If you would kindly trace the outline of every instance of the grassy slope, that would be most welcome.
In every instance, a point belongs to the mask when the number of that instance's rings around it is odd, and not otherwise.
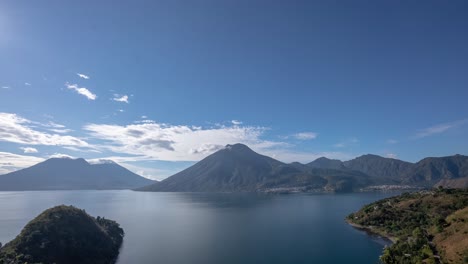
[[[452,264],[459,263],[468,263],[468,207],[455,212],[447,217],[446,221],[449,225],[441,232],[437,232],[437,230],[431,230],[435,235],[433,241],[437,249],[440,253],[442,258],[448,263]]]
[[[396,242],[391,246],[386,248],[381,257],[382,263],[468,263],[466,232],[468,220],[466,211],[468,207],[468,189],[457,190],[445,189],[418,192],[385,199],[367,205],[357,212],[346,217],[348,222],[359,227],[363,227],[381,235],[392,238]]]

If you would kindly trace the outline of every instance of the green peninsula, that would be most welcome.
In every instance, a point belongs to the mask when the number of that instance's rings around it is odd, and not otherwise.
[[[351,214],[346,218],[347,222],[354,226],[391,239],[394,243],[384,249],[380,259],[384,264],[441,263],[453,264],[468,263],[468,189],[446,189],[440,188],[432,190],[408,193],[378,201],[365,206],[357,212]]]
[[[18,236],[13,240],[0,249],[0,264],[39,263],[76,264],[80,263],[107,264],[115,262],[121,245],[123,240],[124,232],[122,228],[114,221],[99,217],[95,218],[87,214],[85,211],[72,206],[67,206],[61,205],[46,210],[27,224]]]

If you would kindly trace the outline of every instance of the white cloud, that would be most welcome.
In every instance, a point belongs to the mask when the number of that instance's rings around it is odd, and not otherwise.
[[[126,95],[121,96],[117,94],[114,94],[114,98],[111,99],[118,102],[124,102],[128,104],[129,103],[128,98],[128,96]]]
[[[77,93],[82,95],[86,97],[90,100],[94,100],[97,98],[96,94],[94,94],[86,88],[83,87],[81,88],[77,86],[79,85],[75,84],[66,83],[65,86],[69,89],[75,90]]]
[[[72,159],[76,159],[76,157],[66,154],[60,153],[55,153],[53,154],[48,156],[48,158],[59,158]]]
[[[27,82],[25,82],[24,85],[29,86],[31,86],[31,84]]]
[[[76,73],[78,77],[79,76],[81,78],[85,79],[89,79],[91,78],[87,75],[80,73]]]
[[[36,153],[39,151],[35,148],[31,147],[20,147],[20,149],[22,149],[24,153]]]
[[[88,143],[76,137],[65,135],[52,134],[45,132],[33,129],[32,124],[38,124],[15,114],[9,113],[0,113],[0,141],[3,141],[15,143],[33,145],[69,146],[84,147],[91,147]]]
[[[0,152],[0,175],[8,173],[16,170],[34,165],[40,162],[44,161],[44,159],[42,158],[32,156],[22,155],[15,154],[6,152]]]
[[[154,120],[147,119],[143,120],[136,121],[134,122],[138,124],[145,123],[155,123],[155,121]]]
[[[87,153],[101,153],[101,151],[91,148],[82,148],[71,146],[64,146],[61,148],[66,149],[78,152]]]
[[[28,120],[15,114],[0,113],[0,141],[5,141],[28,145],[57,145],[62,148],[81,153],[86,152],[105,153],[106,159],[110,159],[123,164],[128,168],[151,179],[161,179],[174,173],[174,170],[161,171],[150,167],[143,167],[141,162],[158,160],[167,161],[185,161],[196,162],[229,144],[242,143],[247,145],[258,153],[272,157],[284,162],[298,161],[305,163],[322,156],[344,160],[349,159],[355,156],[342,152],[311,152],[295,150],[293,145],[283,141],[264,140],[265,132],[270,128],[262,127],[234,125],[227,126],[217,125],[210,127],[200,127],[188,125],[171,125],[148,120],[139,121],[135,123],[125,125],[105,124],[87,124],[82,129],[89,134],[86,140],[67,135],[52,134],[46,130],[64,130],[66,126],[55,123],[48,123],[42,124]],[[47,157],[74,157],[67,154],[56,153]],[[21,167],[16,163],[6,169],[0,167],[3,171]],[[91,146],[87,141],[92,142]]]
[[[64,125],[60,124],[50,121],[47,123],[43,125],[47,127],[57,128],[61,129],[67,127]]]
[[[190,149],[189,153],[190,152],[192,154],[196,154],[200,153],[205,154],[210,154],[223,148],[224,148],[224,145],[210,144],[202,144],[199,148],[195,149]]]
[[[291,136],[299,140],[308,140],[315,139],[318,135],[317,133],[311,132],[300,132],[302,133],[297,133]]]
[[[420,130],[413,138],[422,138],[434,135],[443,133],[449,130],[454,128],[459,127],[467,123],[468,123],[468,119],[462,119],[464,120],[460,120],[452,122],[439,124]]]
[[[254,149],[265,149],[285,145],[285,143],[262,140],[260,137],[267,128],[261,127],[241,127],[237,126],[204,128],[200,129],[182,125],[178,126],[163,124],[152,122],[145,122],[141,123],[133,124],[123,126],[117,125],[93,124],[86,125],[83,129],[88,130],[91,136],[104,142],[99,147],[118,153],[130,155],[139,155],[149,157],[156,160],[179,161],[196,161],[201,159],[208,155],[210,150],[214,150],[221,146],[236,143],[243,143],[248,145]]]
[[[242,122],[237,120],[233,120],[230,122],[234,125],[241,125],[244,123]]]
[[[74,130],[68,129],[67,129],[65,125],[60,124],[50,121],[49,122],[45,124],[40,124],[43,126],[48,128],[47,130],[52,132],[62,134],[66,134],[73,131]]]
[[[50,131],[61,134],[66,134],[73,131],[74,130],[68,129],[47,129]]]
[[[142,115],[141,118],[142,119],[146,119],[149,118],[145,115]]]
[[[117,110],[120,112],[124,112],[124,110],[122,109]]]
[[[261,139],[268,128],[247,126],[220,126],[205,128],[180,125],[170,125],[157,123],[153,122],[124,125],[89,124],[83,128],[89,132],[91,139],[103,141],[97,148],[114,152],[120,155],[134,155],[130,157],[126,157],[124,161],[151,160],[180,161],[198,161],[229,144],[240,143],[246,144],[258,153],[270,156],[285,162],[299,161],[304,162],[309,162],[319,157],[325,156],[330,158],[347,159],[355,156],[340,152],[320,152],[316,153],[296,151],[290,143]]]
[[[399,157],[397,155],[392,153],[388,153],[387,155],[386,153],[386,157],[394,159],[397,159]]]
[[[162,180],[186,168],[176,168],[173,170],[166,170],[150,167],[139,165],[135,165],[134,162],[136,160],[146,160],[132,157],[126,157],[112,156],[114,157],[109,157],[93,159],[86,159],[91,164],[97,164],[110,161],[118,164],[139,175],[152,180]]]
[[[0,88],[5,89],[10,89],[10,87],[8,86],[3,86]]]
[[[335,148],[341,148],[350,147],[358,145],[359,141],[357,138],[353,137],[354,138],[350,138],[342,142],[337,143],[332,146]]]

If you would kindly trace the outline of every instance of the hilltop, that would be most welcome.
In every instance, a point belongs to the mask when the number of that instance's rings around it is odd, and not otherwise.
[[[121,245],[123,240],[124,232],[122,228],[114,221],[99,217],[95,218],[89,215],[83,210],[70,206],[66,206],[62,205],[51,208],[45,211],[28,223],[17,237],[0,249],[0,263],[16,264],[25,263],[38,263],[99,264],[107,264],[115,262]]]

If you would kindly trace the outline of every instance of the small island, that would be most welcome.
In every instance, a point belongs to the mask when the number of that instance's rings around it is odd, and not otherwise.
[[[468,189],[447,189],[440,188],[432,190],[428,190],[411,193],[405,193],[399,196],[384,199],[365,206],[359,211],[348,216],[345,220],[353,226],[382,236],[391,239],[393,244],[384,249],[379,261],[385,264],[438,263],[446,263],[450,264],[461,263],[468,263]]]
[[[76,264],[81,263],[106,264],[115,262],[118,256],[120,247],[123,241],[124,231],[117,222],[100,217],[95,218],[87,214],[85,211],[72,206],[61,205],[46,210],[27,224],[18,236],[13,240],[0,248],[0,264],[39,263]]]

